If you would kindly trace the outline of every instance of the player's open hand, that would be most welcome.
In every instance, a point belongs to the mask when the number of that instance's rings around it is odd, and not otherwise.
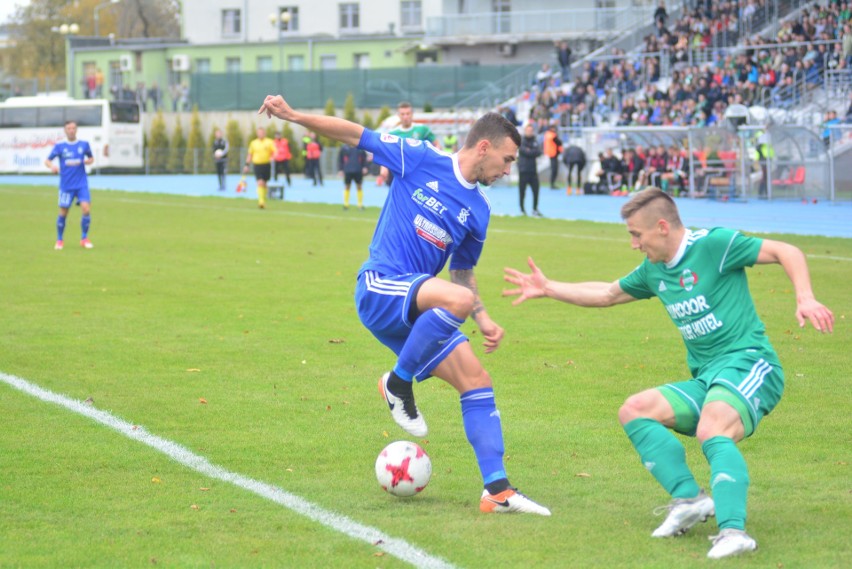
[[[546,296],[546,287],[548,280],[542,272],[535,264],[532,258],[528,257],[528,264],[531,270],[531,274],[525,274],[515,269],[506,267],[504,270],[504,280],[519,287],[512,289],[505,289],[502,294],[504,296],[515,296],[519,297],[512,302],[513,305],[517,305],[528,299],[538,298]]]
[[[265,99],[258,112],[258,114],[266,114],[268,119],[274,116],[283,120],[290,120],[294,111],[284,99],[281,95],[268,95]]]
[[[796,316],[800,327],[804,327],[808,320],[811,322],[815,329],[823,333],[828,332],[833,332],[834,316],[831,310],[826,307],[815,299],[811,298],[799,302],[797,307]]]

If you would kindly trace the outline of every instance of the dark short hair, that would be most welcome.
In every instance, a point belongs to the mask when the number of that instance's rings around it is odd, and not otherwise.
[[[67,120],[66,122],[65,120],[64,126],[68,126],[69,124],[73,124],[77,125],[77,121],[73,120]]]
[[[521,136],[516,126],[500,114],[495,112],[489,112],[478,119],[474,124],[467,136],[465,142],[465,148],[472,148],[480,141],[485,139],[496,145],[502,144],[503,140],[508,137],[514,142],[516,146],[521,146]]]
[[[413,106],[410,102],[406,101],[402,101],[398,103],[397,108],[397,109],[408,108],[413,108]]]

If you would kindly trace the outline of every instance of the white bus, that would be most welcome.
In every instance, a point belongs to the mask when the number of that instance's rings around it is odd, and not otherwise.
[[[62,97],[37,96],[10,98],[0,104],[0,172],[33,173],[46,173],[44,162],[55,144],[65,139],[64,128],[65,121],[74,120],[78,126],[77,138],[89,142],[95,158],[94,168],[142,168],[144,164],[143,155],[143,130],[138,102],[94,100],[75,100]]]

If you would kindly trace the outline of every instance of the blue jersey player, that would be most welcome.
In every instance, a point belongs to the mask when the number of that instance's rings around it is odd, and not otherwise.
[[[411,435],[424,437],[428,428],[414,401],[412,383],[436,375],[459,391],[464,429],[475,454],[484,481],[479,510],[492,513],[522,512],[549,516],[551,511],[528,498],[509,484],[503,463],[504,447],[500,415],[496,408],[491,377],[484,369],[459,327],[471,316],[483,334],[486,353],[498,349],[504,330],[489,317],[478,295],[473,269],[483,249],[491,207],[480,186],[489,185],[508,173],[517,156],[520,136],[515,126],[496,113],[488,113],[475,122],[462,149],[456,154],[445,153],[424,141],[377,133],[344,119],[322,115],[310,115],[293,110],[281,96],[267,96],[259,112],[301,125],[320,134],[373,153],[375,162],[390,169],[394,177],[370,246],[370,255],[359,271],[355,296],[359,318],[375,337],[398,356],[396,366],[379,380],[379,389],[397,423]],[[435,277],[449,263],[450,282]]]
[[[59,192],[59,213],[56,224],[57,233],[56,250],[62,250],[64,245],[63,237],[68,211],[76,198],[82,210],[81,229],[81,246],[89,250],[94,246],[88,238],[88,233],[90,225],[90,198],[87,175],[85,167],[93,163],[94,158],[88,142],[77,139],[77,124],[73,121],[67,121],[64,127],[67,140],[56,144],[44,164],[55,174],[60,173]],[[59,165],[53,162],[58,158]]]

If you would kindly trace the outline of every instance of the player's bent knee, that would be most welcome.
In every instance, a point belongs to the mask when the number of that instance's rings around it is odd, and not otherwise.
[[[620,408],[618,414],[620,423],[624,425],[638,418],[655,418],[653,411],[654,409],[653,400],[647,392],[642,392],[631,396],[626,400]]]
[[[460,318],[465,319],[469,317],[473,310],[475,299],[474,293],[470,290],[462,286],[458,286],[458,291],[453,294],[452,298],[448,300],[448,304],[445,308],[454,315]]]

